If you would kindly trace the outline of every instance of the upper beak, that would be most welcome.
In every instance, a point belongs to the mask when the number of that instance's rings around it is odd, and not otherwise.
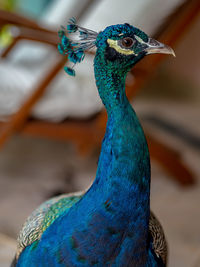
[[[147,56],[149,54],[159,53],[166,54],[170,54],[174,56],[175,58],[176,56],[174,50],[170,47],[169,46],[162,43],[152,38],[149,38],[148,42],[146,43],[147,47],[145,50],[147,52]]]

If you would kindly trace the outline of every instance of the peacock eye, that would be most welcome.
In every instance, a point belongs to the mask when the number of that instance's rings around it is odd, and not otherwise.
[[[121,40],[121,45],[125,48],[131,48],[135,42],[135,40],[129,37],[126,37]]]

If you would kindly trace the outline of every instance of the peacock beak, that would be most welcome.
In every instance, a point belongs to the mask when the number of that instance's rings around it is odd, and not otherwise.
[[[169,46],[162,43],[152,38],[149,38],[148,42],[146,43],[147,47],[145,50],[147,53],[147,55],[156,53],[169,54],[174,55],[172,56],[176,57],[174,50],[170,47]]]

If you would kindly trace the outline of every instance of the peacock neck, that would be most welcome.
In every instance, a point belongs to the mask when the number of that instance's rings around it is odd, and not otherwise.
[[[101,64],[99,63],[98,56],[96,56],[95,59],[94,67],[95,73],[96,83],[100,97],[103,103],[106,108],[109,119],[111,117],[116,118],[115,113],[119,114],[120,112],[124,110],[129,103],[126,96],[125,91],[125,84],[126,72],[122,70],[120,72],[119,69],[114,69],[105,62],[102,63],[103,60],[101,58]]]
[[[103,142],[98,164],[97,175],[91,190],[95,192],[96,198],[101,197],[108,209],[112,213],[114,220],[119,220],[120,224],[126,228],[126,234],[133,237],[133,233],[137,232],[137,236],[131,239],[133,242],[129,244],[135,254],[138,250],[142,258],[146,253],[146,247],[148,236],[148,226],[150,207],[149,208],[150,188],[150,167],[148,147],[146,141],[143,131],[136,115],[126,96],[125,89],[125,83],[126,73],[119,71],[114,72],[110,69],[108,64],[99,64],[97,59],[95,62],[95,76],[99,94],[107,110],[108,118],[105,136]],[[123,261],[123,257],[126,253],[118,257]],[[138,247],[134,248],[135,243]]]
[[[109,62],[102,62],[102,58],[99,59],[98,54],[95,58],[94,66],[96,82],[99,94],[106,108],[108,118],[105,136],[102,145],[102,147],[98,165],[97,176],[97,180],[103,180],[102,177],[106,177],[105,173],[108,173],[107,165],[110,166],[110,163],[114,161],[118,179],[120,173],[124,176],[124,171],[126,172],[125,179],[129,179],[134,184],[138,184],[149,196],[150,178],[150,164],[148,146],[140,123],[135,112],[129,102],[125,92],[125,81],[128,70],[125,71],[120,69],[120,65],[117,69],[109,65]],[[113,167],[112,169],[112,178],[115,178]]]

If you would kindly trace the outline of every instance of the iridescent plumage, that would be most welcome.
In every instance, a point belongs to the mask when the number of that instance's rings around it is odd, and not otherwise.
[[[58,45],[58,48],[59,52],[63,55],[68,55],[68,60],[74,64],[79,63],[84,59],[85,55],[85,51],[90,49],[94,47],[98,33],[94,31],[81,27],[76,24],[76,20],[74,18],[70,18],[68,26],[67,24],[67,28],[66,30],[63,26],[59,32],[60,42]],[[75,76],[75,71],[71,68],[65,65],[64,69],[66,73],[72,76]],[[75,34],[75,39],[72,39],[66,36],[67,32],[70,34],[73,33]],[[78,32],[78,37],[77,35]]]
[[[40,206],[28,217],[21,230],[18,237],[18,245],[16,254],[16,258],[18,258],[20,254],[27,246],[40,239],[42,234],[48,226],[50,226],[62,213],[68,209],[74,204],[79,201],[81,197],[86,193],[84,192],[77,192],[70,194],[64,194],[53,198],[45,202]],[[161,225],[153,213],[151,211],[149,222],[149,232],[152,237],[153,241],[153,247],[158,258],[160,257],[165,264],[167,260],[167,244],[165,238],[164,232]]]
[[[59,34],[61,41],[58,47],[61,53],[68,56],[72,63],[78,63],[83,60],[85,51],[95,45],[97,49],[94,61],[94,69],[97,88],[108,114],[108,121],[99,159],[96,177],[91,187],[84,194],[60,196],[44,203],[29,217],[20,233],[18,241],[18,251],[12,266],[27,266],[31,267],[50,266],[84,266],[155,267],[166,266],[167,246],[162,228],[158,221],[150,211],[150,163],[148,147],[143,131],[136,115],[125,94],[125,78],[131,67],[148,54],[157,53],[173,53],[170,48],[150,38],[142,31],[128,24],[123,24],[110,26],[98,34],[77,25],[73,18],[67,28],[69,33],[79,32],[81,40],[74,42],[68,37],[65,29],[61,28]],[[70,74],[75,75],[74,70],[66,66],[66,71]]]

